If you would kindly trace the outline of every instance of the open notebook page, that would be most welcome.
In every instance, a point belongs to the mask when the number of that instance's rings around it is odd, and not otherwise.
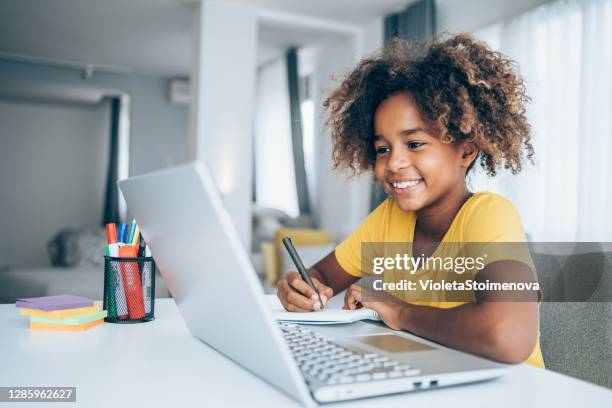
[[[273,312],[275,319],[279,321],[293,322],[304,324],[330,324],[349,323],[365,319],[374,320],[380,320],[379,316],[374,310],[365,308],[354,310],[342,310],[342,296],[337,295],[328,302],[326,306],[322,311],[304,312],[289,312],[285,310],[276,295],[267,295],[267,301]]]

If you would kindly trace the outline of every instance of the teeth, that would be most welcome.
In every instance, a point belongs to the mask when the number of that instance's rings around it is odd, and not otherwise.
[[[392,184],[394,188],[397,188],[401,189],[405,188],[412,187],[418,184],[422,180],[413,180],[411,181],[397,182],[393,182]]]

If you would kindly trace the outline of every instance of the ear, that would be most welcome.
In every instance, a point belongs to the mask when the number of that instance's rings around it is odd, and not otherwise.
[[[471,164],[477,157],[480,151],[473,142],[465,141],[460,145],[461,159],[461,166],[467,168],[468,168]]]

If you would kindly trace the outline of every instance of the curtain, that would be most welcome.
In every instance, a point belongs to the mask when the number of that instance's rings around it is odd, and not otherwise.
[[[102,221],[102,225],[109,223],[120,223],[119,204],[119,193],[117,185],[118,177],[119,134],[120,97],[112,97],[110,103],[111,107],[110,146],[109,163],[107,177],[105,198]]]
[[[435,0],[420,0],[408,6],[404,11],[386,17],[384,24],[384,40],[386,42],[395,37],[399,37],[406,40],[422,42],[432,38],[436,31],[436,21]],[[370,207],[372,210],[385,200],[387,195],[380,183],[375,181],[371,190]]]
[[[300,214],[310,214],[310,204],[305,165],[303,135],[302,130],[301,100],[299,89],[298,60],[297,48],[291,48],[287,53],[286,57],[288,80],[292,142],[295,170],[296,186],[299,210]]]
[[[291,111],[289,98],[287,65],[284,58],[278,58],[259,67],[257,77],[256,104],[254,122],[255,182],[257,205],[261,207],[280,209],[290,216],[297,217],[299,212],[292,141]]]
[[[399,37],[407,40],[426,41],[434,35],[436,30],[435,0],[420,0],[410,5],[403,11],[386,17],[384,27],[384,37],[386,41],[394,37]]]
[[[478,31],[474,34],[517,62],[521,73],[526,82],[527,93],[532,99],[527,112],[531,124],[535,156],[535,167],[527,163],[521,175],[513,176],[505,172],[491,180],[480,172],[475,173],[471,181],[473,189],[497,191],[510,199],[520,212],[527,233],[532,241],[612,241],[612,118],[612,0],[585,0],[581,1],[558,1],[545,5],[512,19]]]
[[[116,182],[129,177],[129,167],[130,121],[129,117],[130,105],[130,96],[126,94],[109,97],[111,105],[110,146],[109,162],[108,166],[105,197],[102,218],[102,225],[109,223],[118,223],[127,218],[127,209],[125,201],[121,195]]]

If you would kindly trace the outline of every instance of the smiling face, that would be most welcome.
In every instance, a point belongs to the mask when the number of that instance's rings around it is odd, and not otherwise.
[[[476,151],[472,146],[465,144],[460,146],[454,143],[443,142],[437,137],[428,133],[427,127],[411,97],[404,92],[387,98],[378,107],[374,115],[376,160],[374,167],[375,176],[385,189],[396,201],[402,211],[419,211],[438,204],[443,201],[465,193],[465,175],[469,165],[476,155]]]

